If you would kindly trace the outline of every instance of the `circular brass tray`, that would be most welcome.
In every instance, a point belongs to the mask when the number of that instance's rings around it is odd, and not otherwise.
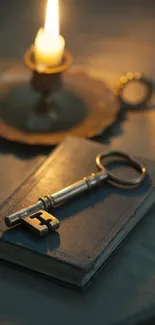
[[[114,93],[109,90],[103,81],[96,78],[94,73],[88,71],[84,71],[80,68],[73,68],[69,71],[63,74],[63,89],[53,96],[54,100],[54,106],[49,110],[38,110],[40,99],[39,93],[35,92],[30,85],[31,77],[31,72],[21,64],[17,63],[0,74],[0,136],[12,141],[20,142],[33,145],[54,145],[62,141],[66,136],[70,135],[91,138],[100,134],[110,125],[114,122],[120,109],[120,104]]]

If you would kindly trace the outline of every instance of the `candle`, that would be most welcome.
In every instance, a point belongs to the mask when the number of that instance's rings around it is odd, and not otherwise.
[[[50,67],[60,65],[63,57],[65,46],[65,41],[63,37],[59,34],[59,13],[58,0],[48,0],[46,13],[45,26],[44,28],[40,28],[36,37],[34,47],[35,58],[38,65],[42,65]]]

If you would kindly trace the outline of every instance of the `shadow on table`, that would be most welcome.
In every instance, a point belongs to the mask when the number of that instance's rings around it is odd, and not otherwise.
[[[45,156],[50,153],[51,149],[55,148],[54,147],[44,146],[40,146],[30,145],[19,143],[9,141],[1,137],[0,138],[0,154],[6,154],[10,153],[14,154],[17,158],[24,160],[25,159],[31,159],[39,155],[45,155]]]
[[[100,142],[106,145],[108,145],[111,143],[112,139],[112,138],[121,136],[123,133],[123,122],[127,121],[128,119],[128,112],[130,111],[122,108],[119,112],[114,123],[107,127],[101,135],[94,137],[95,140]],[[139,114],[143,114],[144,112],[148,112],[154,110],[155,108],[155,103],[145,107],[142,108],[144,109],[132,111],[133,114],[139,112]]]
[[[122,123],[127,120],[127,111],[123,109],[120,109],[119,113],[117,115],[116,120],[112,124],[107,127],[101,135],[94,137],[94,140],[98,141],[106,145],[109,145],[113,137],[118,137],[122,135],[123,134],[123,130]]]

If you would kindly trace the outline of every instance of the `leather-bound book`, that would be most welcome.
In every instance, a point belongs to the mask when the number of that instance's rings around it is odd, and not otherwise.
[[[41,197],[47,194],[52,194],[90,174],[97,171],[95,160],[96,156],[99,152],[104,151],[104,146],[93,141],[72,137],[68,137],[64,142],[59,145],[43,163],[41,167],[32,175],[1,205],[0,212],[0,258],[23,267],[32,270],[68,285],[72,285],[76,287],[83,287],[92,281],[94,276],[105,264],[108,259],[128,234],[145,215],[149,208],[153,205],[155,196],[155,163],[146,159],[140,158],[146,166],[149,175],[140,187],[133,189],[116,189],[111,184],[106,183],[90,192],[82,195],[50,212],[60,220],[60,228],[56,231],[42,238],[37,237],[22,225],[9,229],[5,226],[4,219],[5,217],[35,202]],[[120,177],[129,178],[135,176],[135,171],[125,165],[127,164],[121,164],[120,168],[114,170]]]

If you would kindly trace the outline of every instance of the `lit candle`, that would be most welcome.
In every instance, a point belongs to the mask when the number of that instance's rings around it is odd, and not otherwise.
[[[34,50],[35,54],[35,57],[37,64],[42,65],[48,66],[50,67],[59,65],[61,62],[63,57],[65,45],[65,41],[63,37],[59,34],[59,11],[58,0],[48,0],[46,13],[45,26],[44,28],[40,28],[36,37],[35,42]]]

